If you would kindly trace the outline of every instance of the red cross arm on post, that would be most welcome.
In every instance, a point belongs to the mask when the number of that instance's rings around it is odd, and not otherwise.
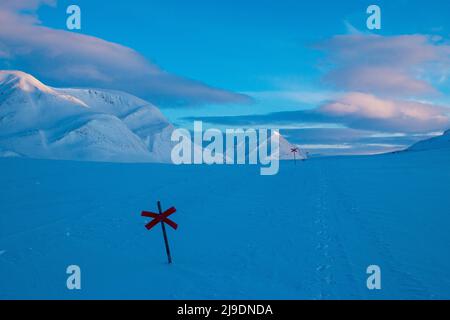
[[[148,230],[149,230],[159,223],[161,222],[166,223],[174,229],[176,230],[178,227],[177,223],[167,218],[171,215],[176,212],[176,208],[172,207],[160,214],[155,213],[146,211],[142,211],[141,216],[152,218],[153,218],[153,220],[145,226]]]
[[[147,211],[142,211],[141,216],[152,218],[154,219],[144,226],[149,230],[159,223],[161,223],[161,226],[163,234],[166,251],[168,259],[168,263],[170,264],[172,263],[172,259],[170,251],[168,239],[166,231],[165,224],[167,224],[176,230],[179,227],[176,223],[168,218],[171,215],[176,212],[176,208],[172,207],[167,210],[163,212],[162,207],[160,201],[158,201],[157,204],[158,209],[158,213],[151,212]]]

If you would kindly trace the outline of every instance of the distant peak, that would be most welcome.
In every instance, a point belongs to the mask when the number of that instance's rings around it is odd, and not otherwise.
[[[8,85],[26,92],[43,91],[41,92],[53,93],[54,91],[49,87],[45,85],[41,82],[31,75],[21,71],[11,70],[0,70],[0,86]]]

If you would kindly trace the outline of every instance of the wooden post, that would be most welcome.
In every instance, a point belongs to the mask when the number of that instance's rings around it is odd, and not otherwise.
[[[161,221],[161,223],[163,234],[166,250],[167,255],[168,259],[168,263],[171,264],[172,262],[172,260],[169,246],[168,239],[167,235],[164,221]],[[162,214],[162,210],[160,201],[158,201],[157,204],[160,216]]]

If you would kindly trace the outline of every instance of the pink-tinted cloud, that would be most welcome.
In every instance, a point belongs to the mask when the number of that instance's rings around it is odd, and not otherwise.
[[[137,52],[124,46],[94,37],[62,30],[57,30],[41,26],[33,11],[43,4],[53,4],[52,0],[27,0],[21,1],[3,0],[0,4],[0,67],[20,69],[32,74],[44,82],[57,86],[87,86],[121,90],[129,92],[150,100],[167,106],[190,105],[208,103],[244,103],[250,101],[247,96],[213,88],[199,82],[174,75],[166,72],[146,59]]]
[[[438,92],[431,84],[423,80],[415,79],[408,71],[401,68],[378,66],[357,66],[334,70],[326,76],[326,80],[332,82],[340,89],[346,89],[354,91],[369,92],[390,95],[414,96],[425,95],[433,95]]]
[[[318,45],[318,48],[326,52],[330,69],[325,79],[339,89],[394,96],[394,95],[411,96],[434,94],[437,92],[430,80],[442,78],[445,69],[450,67],[450,46],[442,42],[440,38],[422,35],[404,35],[388,37],[384,36],[361,34],[354,35],[342,35],[336,36]]]
[[[326,118],[330,118],[337,122],[343,123],[352,128],[392,132],[425,132],[438,131],[450,127],[450,109],[445,107],[424,103],[412,101],[405,101],[382,99],[370,94],[358,93],[348,93],[340,98],[326,104],[317,109],[317,112]]]
[[[337,126],[370,132],[377,132],[401,134],[424,134],[443,131],[450,128],[450,108],[422,102],[381,98],[365,93],[354,92],[342,95],[314,109],[277,112],[259,115],[220,116],[194,117],[184,118],[188,120],[202,120],[206,122],[225,125],[235,125],[247,127],[259,126],[272,127],[309,128],[328,128]]]
[[[56,1],[57,0],[3,0],[0,4],[0,8],[1,8],[9,10],[34,10],[38,8],[40,6],[44,4],[47,5],[55,5]]]

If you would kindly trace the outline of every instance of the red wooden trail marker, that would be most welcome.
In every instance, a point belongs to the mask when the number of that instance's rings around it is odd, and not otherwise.
[[[167,218],[171,215],[176,212],[176,208],[172,207],[162,213],[161,204],[159,200],[157,203],[159,213],[155,213],[146,211],[142,211],[141,216],[153,218],[153,220],[145,226],[149,231],[151,229],[159,223],[161,223],[163,234],[169,264],[171,264],[172,260],[169,246],[168,239],[166,231],[165,224],[166,223],[174,229],[176,230],[178,228],[178,224]]]

